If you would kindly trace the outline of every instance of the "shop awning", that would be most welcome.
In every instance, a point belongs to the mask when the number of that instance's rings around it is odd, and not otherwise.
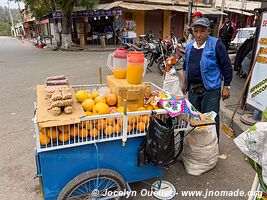
[[[215,8],[205,7],[197,7],[197,11],[201,12],[202,14],[215,15],[228,15],[225,13],[220,11]]]
[[[255,14],[244,11],[231,9],[225,9],[226,12],[233,12],[239,14],[247,15],[248,16],[252,16]]]
[[[166,10],[182,12],[188,12],[186,11],[188,10],[181,6],[165,5],[156,5],[148,4],[136,3],[132,3],[122,2],[122,3],[118,5],[118,7],[127,9],[132,10]]]

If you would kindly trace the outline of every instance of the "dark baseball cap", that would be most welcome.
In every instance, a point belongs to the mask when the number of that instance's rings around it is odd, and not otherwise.
[[[196,20],[193,24],[193,26],[197,26],[198,25],[199,26],[210,27],[210,22],[208,18],[200,18]]]

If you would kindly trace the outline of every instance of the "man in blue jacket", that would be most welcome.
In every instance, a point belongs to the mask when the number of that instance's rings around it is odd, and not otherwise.
[[[216,130],[219,139],[219,132],[220,128],[219,119],[220,102],[221,96],[223,100],[229,99],[230,95],[230,85],[233,74],[233,69],[226,49],[223,43],[216,38],[209,36],[210,32],[210,21],[206,18],[200,18],[193,23],[193,30],[194,40],[189,43],[186,47],[184,69],[184,76],[182,84],[182,90],[185,95],[187,91],[189,100],[194,105],[196,109],[203,113],[214,111],[217,113],[216,122]],[[222,84],[222,79],[223,81],[223,87]]]

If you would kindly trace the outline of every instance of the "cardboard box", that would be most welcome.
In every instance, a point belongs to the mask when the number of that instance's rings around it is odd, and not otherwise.
[[[49,106],[49,102],[46,98],[46,94],[45,87],[44,85],[37,85],[37,120],[39,124],[39,126],[43,128],[45,127],[49,127],[65,125],[71,124],[78,123],[80,122],[80,118],[86,116],[86,115],[81,105],[81,104],[76,101],[74,93],[73,94],[74,103],[73,104],[73,113],[71,114],[65,114],[64,112],[58,116],[55,116],[49,112],[48,111]]]
[[[134,84],[128,84],[127,80],[125,79],[115,79],[113,75],[109,75],[108,77],[107,75],[107,85],[116,96],[117,94],[118,100],[118,107],[123,106],[124,106],[124,99],[128,100],[127,101],[127,106],[130,110],[131,111],[135,111],[140,107],[144,106],[144,98],[146,89],[146,85],[144,84],[132,85]]]

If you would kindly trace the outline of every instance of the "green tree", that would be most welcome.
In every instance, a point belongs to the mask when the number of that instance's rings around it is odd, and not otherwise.
[[[74,6],[75,7],[81,6],[85,7],[89,10],[93,9],[99,2],[99,0],[23,0],[25,4],[30,10],[33,15],[37,18],[39,18],[55,10],[60,9],[62,14],[62,31],[61,35],[62,37],[61,48],[67,49],[72,45],[71,39],[72,15],[72,14]],[[54,20],[54,23],[56,27],[57,27],[58,20]],[[59,33],[58,28],[55,29],[57,34]]]

